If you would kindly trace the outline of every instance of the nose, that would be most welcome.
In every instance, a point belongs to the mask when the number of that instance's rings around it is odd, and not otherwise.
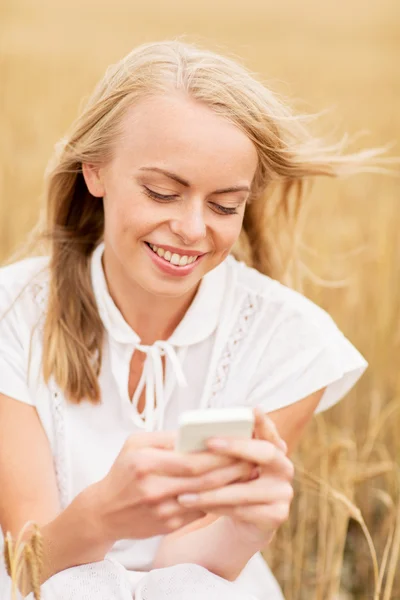
[[[180,238],[187,245],[192,245],[201,240],[206,236],[206,227],[203,202],[193,203],[188,202],[186,206],[179,206],[179,214],[174,217],[170,222],[171,231]]]

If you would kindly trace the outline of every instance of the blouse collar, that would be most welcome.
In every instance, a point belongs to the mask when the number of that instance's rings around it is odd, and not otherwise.
[[[101,319],[110,337],[120,343],[132,345],[133,349],[145,353],[146,357],[141,377],[132,399],[132,405],[137,409],[140,397],[144,389],[146,394],[144,427],[149,431],[156,429],[162,430],[167,399],[165,395],[162,356],[169,360],[177,382],[182,387],[186,385],[186,381],[180,361],[176,352],[177,347],[186,348],[190,345],[203,341],[213,333],[217,326],[223,301],[226,278],[226,269],[224,262],[203,277],[195,297],[192,303],[178,326],[167,341],[157,340],[152,346],[142,345],[139,335],[130,327],[115,304],[109,292],[102,264],[102,257],[104,250],[104,242],[95,249],[92,257],[91,268],[92,284]]]

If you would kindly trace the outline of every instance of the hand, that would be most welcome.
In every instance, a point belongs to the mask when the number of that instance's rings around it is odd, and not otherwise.
[[[268,441],[270,442],[279,448],[286,454],[288,449],[286,442],[280,437],[279,433],[275,424],[261,409],[255,407],[254,411],[255,419],[255,425],[253,434],[253,438]]]
[[[212,491],[203,492],[197,495],[182,495],[177,499],[183,506],[227,517],[225,521],[232,532],[243,541],[259,544],[260,548],[269,543],[278,527],[288,518],[290,505],[293,495],[292,481],[294,473],[293,463],[286,457],[286,444],[280,437],[273,422],[259,410],[255,410],[255,439],[249,440],[227,438],[220,440],[210,440],[208,446],[216,454],[252,463],[258,472],[250,481],[231,484]]]
[[[204,511],[198,508],[184,507],[178,503],[177,496],[184,493],[192,493],[214,489],[240,480],[249,478],[252,467],[248,462],[210,452],[181,454],[174,451],[175,433],[156,432],[135,434],[128,438],[109,472],[105,478],[91,487],[97,498],[96,509],[104,540],[113,542],[119,539],[139,539],[169,533],[205,515]]]

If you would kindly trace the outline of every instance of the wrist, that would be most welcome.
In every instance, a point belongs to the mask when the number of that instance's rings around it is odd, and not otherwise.
[[[116,541],[111,534],[107,525],[107,515],[104,501],[99,484],[93,484],[81,492],[76,498],[77,508],[81,511],[82,517],[82,522],[85,524],[84,529],[84,535],[95,546],[99,548],[100,554],[105,555]]]

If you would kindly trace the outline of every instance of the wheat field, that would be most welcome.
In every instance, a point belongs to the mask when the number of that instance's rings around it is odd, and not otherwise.
[[[61,137],[104,68],[139,43],[185,35],[185,39],[239,57],[273,89],[289,98],[298,110],[312,113],[328,109],[318,120],[318,133],[334,141],[347,132],[354,136],[353,149],[394,143],[390,155],[400,156],[399,68],[400,38],[400,2],[393,0],[308,1],[228,0],[193,2],[179,0],[138,2],[134,0],[51,2],[47,0],[3,0],[0,9],[0,260],[4,260],[21,243],[38,216],[44,171],[55,142]],[[305,266],[297,273],[296,286],[327,310],[371,364],[367,374],[346,399],[309,427],[297,455],[296,497],[290,522],[284,526],[266,555],[282,585],[288,600],[400,599],[400,238],[400,178],[369,173],[341,181],[316,181],[301,217],[301,240],[299,248]]]

